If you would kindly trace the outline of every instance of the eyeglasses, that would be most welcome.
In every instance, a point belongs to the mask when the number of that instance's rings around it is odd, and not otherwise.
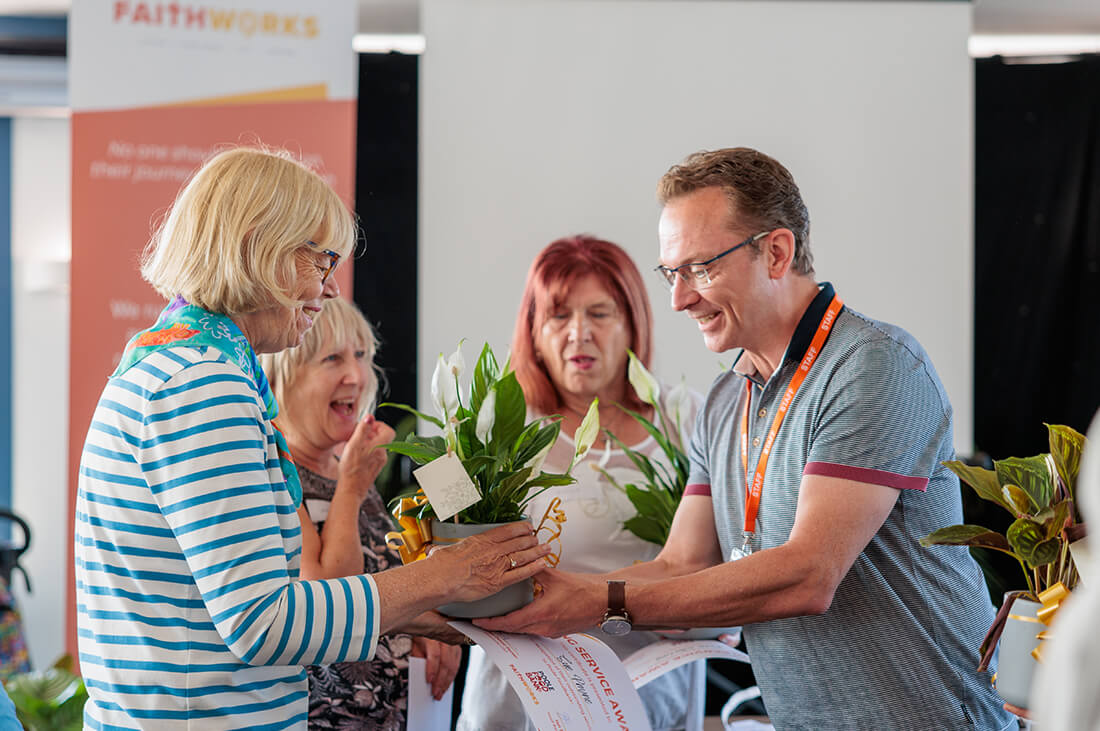
[[[670,290],[674,287],[678,276],[689,288],[698,289],[711,285],[712,281],[708,267],[715,262],[725,256],[768,235],[771,231],[766,231],[751,236],[732,247],[702,262],[685,263],[674,268],[669,268],[659,264],[654,270],[659,274]]]
[[[328,249],[321,249],[319,253],[326,255],[329,259],[328,264],[323,266],[317,265],[322,270],[321,283],[324,284],[341,260],[341,255]],[[312,241],[307,241],[310,246],[315,248],[319,245]]]

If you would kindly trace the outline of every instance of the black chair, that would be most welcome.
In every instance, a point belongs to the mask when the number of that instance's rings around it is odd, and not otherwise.
[[[5,519],[14,523],[20,527],[23,535],[21,544],[16,544],[10,540],[0,540],[0,577],[9,588],[12,584],[12,572],[17,569],[22,573],[28,593],[31,593],[31,583],[28,574],[19,562],[20,557],[27,551],[31,543],[31,532],[27,523],[21,518],[9,510],[0,507],[0,520]]]

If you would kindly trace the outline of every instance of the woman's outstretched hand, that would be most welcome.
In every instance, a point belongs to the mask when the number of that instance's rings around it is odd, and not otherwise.
[[[447,601],[472,601],[486,597],[510,585],[531,577],[546,567],[541,559],[551,552],[550,546],[538,542],[530,523],[524,521],[504,525],[464,539],[455,544],[434,549],[423,562],[436,571],[451,587]]]
[[[449,602],[478,600],[545,570],[546,566],[542,559],[552,551],[550,546],[538,542],[530,523],[523,521],[500,526],[450,545],[436,548],[426,558],[372,575],[380,597],[380,628],[381,632],[402,631],[418,634],[426,634],[410,627],[429,609]]]

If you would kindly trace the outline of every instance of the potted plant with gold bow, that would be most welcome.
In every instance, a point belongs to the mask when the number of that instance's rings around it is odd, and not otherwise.
[[[506,366],[501,370],[488,343],[483,348],[465,390],[461,382],[466,367],[460,346],[448,359],[440,353],[432,379],[432,400],[438,416],[428,415],[404,404],[384,404],[410,412],[440,429],[443,435],[423,436],[414,434],[385,446],[388,450],[407,456],[423,467],[413,473],[422,487],[417,493],[400,496],[391,504],[402,530],[386,536],[391,547],[398,551],[405,563],[425,557],[425,545],[452,543],[501,524],[532,518],[560,526],[565,516],[549,511],[547,516],[527,516],[524,511],[529,501],[547,488],[574,483],[571,470],[592,445],[600,428],[595,399],[575,435],[576,452],[570,468],[563,473],[548,473],[541,469],[560,432],[560,417],[539,418],[528,422],[526,400],[514,372]],[[533,585],[529,579],[479,602],[447,604],[439,609],[446,615],[461,617],[492,616],[516,609],[532,600]]]
[[[1004,533],[976,525],[958,525],[942,528],[921,539],[921,545],[953,545],[997,551],[1013,557],[1021,568],[1027,588],[1006,593],[1003,604],[980,649],[979,672],[987,669],[996,646],[1000,646],[996,687],[1003,700],[1015,706],[1026,709],[1034,664],[1041,659],[1041,642],[1062,599],[1078,585],[1079,577],[1070,545],[1084,536],[1085,528],[1074,497],[1085,437],[1069,426],[1047,425],[1051,452],[1025,458],[1011,458],[995,461],[992,471],[953,460],[943,463],[981,498],[1005,508],[1015,519]]]

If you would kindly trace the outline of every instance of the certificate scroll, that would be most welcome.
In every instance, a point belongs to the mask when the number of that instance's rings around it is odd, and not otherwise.
[[[612,729],[619,731],[651,731],[642,702],[623,664],[610,648],[592,636],[579,633],[556,639],[525,635],[482,631],[469,622],[453,621],[451,625],[473,639],[502,671],[519,696],[530,719],[538,731],[580,731]]]

